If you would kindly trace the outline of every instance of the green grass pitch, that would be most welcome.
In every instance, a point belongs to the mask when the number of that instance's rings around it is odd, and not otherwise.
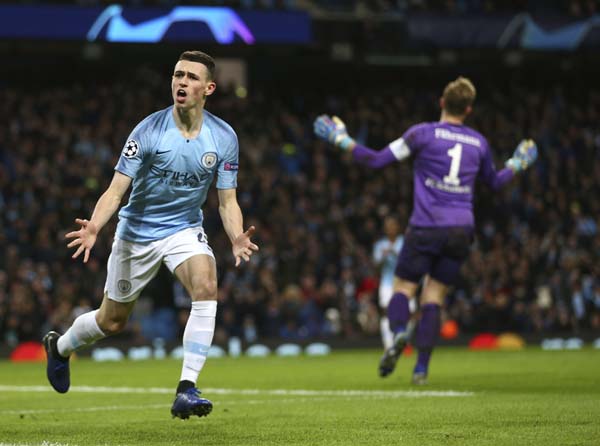
[[[494,445],[600,445],[600,350],[548,351],[533,348],[515,352],[473,352],[460,348],[441,348],[433,355],[429,386],[415,387],[408,384],[415,355],[401,359],[394,374],[384,380],[377,377],[378,350],[336,352],[327,357],[209,358],[198,382],[205,396],[214,402],[214,410],[208,417],[186,420],[172,419],[169,411],[180,370],[180,360],[125,361],[114,363],[95,363],[85,358],[72,362],[72,390],[64,395],[54,393],[45,381],[45,364],[16,364],[0,361],[0,445],[42,445],[47,446],[82,445],[221,445],[383,445]]]

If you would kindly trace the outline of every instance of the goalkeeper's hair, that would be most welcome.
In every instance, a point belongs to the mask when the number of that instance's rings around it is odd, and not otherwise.
[[[180,56],[178,60],[185,60],[200,63],[206,66],[208,72],[208,76],[209,80],[213,80],[215,73],[215,62],[213,58],[209,55],[203,52],[195,50],[191,50],[189,51],[184,51]]]
[[[472,82],[467,78],[460,76],[455,80],[447,84],[443,92],[444,108],[449,114],[458,116],[465,115],[468,107],[474,103],[476,96],[476,90]]]

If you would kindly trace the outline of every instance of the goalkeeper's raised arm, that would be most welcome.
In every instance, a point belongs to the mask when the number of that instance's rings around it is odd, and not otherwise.
[[[353,138],[348,135],[346,127],[343,121],[337,116],[320,115],[314,122],[314,132],[320,138],[333,144],[343,150],[352,152],[354,160],[359,163],[375,169],[381,168],[395,161],[399,161],[407,157],[410,153],[408,149],[401,139],[395,141],[380,151],[376,151],[357,143]]]
[[[515,173],[523,171],[530,167],[534,163],[537,158],[538,152],[537,147],[534,141],[530,139],[526,139],[521,141],[517,147],[512,157],[507,160],[505,166],[512,170]]]

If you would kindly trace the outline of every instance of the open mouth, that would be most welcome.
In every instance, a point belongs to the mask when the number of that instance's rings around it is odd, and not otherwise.
[[[177,99],[181,101],[185,100],[186,96],[187,98],[187,93],[185,90],[181,89],[179,89],[178,91],[177,89],[176,95]]]

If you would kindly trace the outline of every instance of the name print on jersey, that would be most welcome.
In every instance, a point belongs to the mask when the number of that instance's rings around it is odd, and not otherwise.
[[[472,136],[460,133],[455,133],[443,128],[435,128],[435,139],[441,139],[474,145],[474,146],[479,147],[481,146],[481,141],[478,139]]]
[[[159,178],[160,183],[175,186],[186,186],[194,188],[199,187],[203,181],[211,177],[210,173],[199,175],[195,173],[176,171],[167,169],[163,169],[155,165],[152,165],[149,170]]]
[[[425,181],[425,186],[434,188],[442,191],[454,193],[459,193],[466,194],[472,192],[471,187],[467,185],[463,186],[441,182],[431,178],[427,178]]]

